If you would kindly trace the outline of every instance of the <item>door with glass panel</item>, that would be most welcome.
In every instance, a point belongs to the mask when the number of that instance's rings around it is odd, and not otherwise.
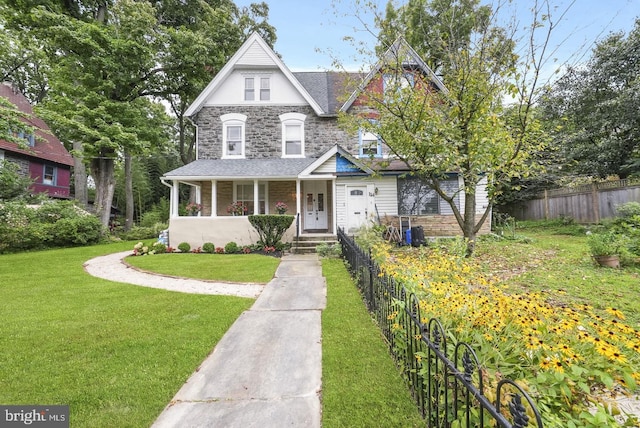
[[[327,211],[327,185],[326,181],[308,181],[304,183],[304,230],[322,230],[328,228]]]

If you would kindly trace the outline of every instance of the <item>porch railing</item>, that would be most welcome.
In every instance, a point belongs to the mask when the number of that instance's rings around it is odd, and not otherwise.
[[[477,355],[471,346],[463,342],[457,343],[455,347],[447,347],[447,340],[449,336],[438,319],[434,318],[423,324],[417,297],[395,282],[393,278],[381,274],[379,267],[361,247],[339,227],[338,239],[342,246],[343,257],[348,263],[351,274],[355,278],[368,309],[377,321],[396,361],[402,370],[412,394],[426,422],[428,427],[484,427],[495,426],[507,428],[543,427],[541,417],[532,399],[519,385],[508,379],[501,379],[494,388],[488,388]],[[529,425],[530,419],[535,419],[534,425]]]

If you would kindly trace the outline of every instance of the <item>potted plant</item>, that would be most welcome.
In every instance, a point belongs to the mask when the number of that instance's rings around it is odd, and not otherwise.
[[[288,209],[288,206],[283,202],[280,201],[275,204],[275,206],[276,212],[281,215],[285,214]]]
[[[240,201],[238,201],[231,203],[227,208],[227,212],[232,215],[235,216],[240,216],[245,214],[248,210],[248,209],[244,204],[244,203]]]
[[[613,267],[617,268],[620,267],[619,256],[623,246],[622,239],[617,235],[611,232],[606,232],[602,233],[592,233],[588,235],[587,241],[592,257],[602,266]]]
[[[188,203],[185,208],[188,214],[192,216],[194,216],[198,214],[201,210],[202,209],[202,205],[201,204],[193,203]]]

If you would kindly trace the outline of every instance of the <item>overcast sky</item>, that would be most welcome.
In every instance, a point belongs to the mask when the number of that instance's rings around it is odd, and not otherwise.
[[[376,43],[374,37],[365,30],[363,24],[354,16],[358,14],[367,23],[372,23],[372,14],[357,11],[356,0],[265,0],[270,7],[269,22],[277,29],[277,40],[275,49],[282,57],[285,64],[293,71],[320,70],[333,69],[332,58],[337,57],[342,65],[349,70],[358,70],[361,65],[375,60],[362,57],[351,43],[343,40],[345,36],[351,37],[372,49]],[[640,0],[551,0],[558,8],[552,14],[559,18],[560,11],[571,5],[564,17],[559,23],[552,41],[553,58],[558,58],[555,63],[549,62],[547,68],[549,74],[560,65],[568,62],[574,64],[587,59],[595,41],[601,39],[611,32],[623,30],[627,32],[631,29],[636,18],[640,18]],[[530,18],[528,8],[533,0],[514,0],[515,5],[504,11],[504,16],[515,17],[522,28]],[[251,0],[235,0],[238,6],[247,6]],[[384,11],[385,0],[374,0]],[[492,2],[483,0],[483,4]]]

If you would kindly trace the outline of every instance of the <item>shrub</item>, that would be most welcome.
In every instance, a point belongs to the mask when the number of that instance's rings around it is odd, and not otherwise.
[[[239,248],[238,244],[232,241],[232,242],[227,243],[224,248],[224,252],[228,254],[231,254],[238,253],[240,249]]]
[[[128,231],[123,231],[118,233],[119,237],[124,240],[140,240],[145,239],[156,238],[160,234],[155,227],[148,227],[134,226]]]
[[[167,246],[161,242],[155,242],[152,246],[152,251],[156,254],[162,254],[167,252]]]
[[[178,245],[178,250],[183,253],[186,253],[190,252],[191,248],[189,243],[185,242],[183,242]]]
[[[316,246],[316,251],[319,256],[326,258],[340,258],[342,254],[342,249],[341,245],[337,243],[331,244],[326,243],[322,243]]]
[[[260,241],[266,246],[276,246],[281,240],[283,235],[293,222],[295,216],[289,215],[248,215],[248,220],[257,231],[260,237]]]
[[[616,207],[616,211],[618,216],[622,218],[630,218],[635,216],[640,217],[640,202],[630,202],[623,204]]]
[[[220,247],[216,247],[215,251],[217,255],[218,254],[224,254],[225,251],[224,248]]]
[[[215,248],[214,244],[210,242],[207,242],[203,244],[202,249],[203,252],[212,254],[215,252]]]

